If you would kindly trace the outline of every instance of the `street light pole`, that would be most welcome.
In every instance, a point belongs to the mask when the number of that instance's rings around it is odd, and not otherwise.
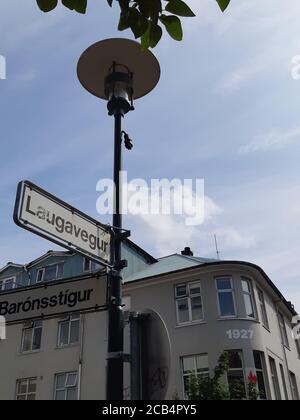
[[[124,334],[123,327],[122,296],[122,273],[120,268],[121,256],[121,239],[120,235],[122,228],[122,206],[121,199],[122,193],[120,176],[122,168],[122,119],[124,115],[124,111],[120,105],[116,103],[113,112],[115,124],[114,141],[114,181],[115,191],[114,204],[113,227],[115,235],[114,246],[114,260],[116,264],[109,278],[109,299],[108,322],[108,350],[107,369],[106,388],[107,400],[123,400],[123,338]]]
[[[113,221],[114,241],[114,263],[109,276],[108,313],[108,344],[107,367],[107,384],[106,388],[108,400],[123,400],[124,334],[122,303],[122,270],[127,264],[122,258],[122,240],[125,236],[122,227],[122,197],[120,173],[122,168],[122,119],[127,112],[133,110],[133,101],[146,95],[153,90],[160,78],[160,66],[155,56],[149,51],[142,51],[140,45],[133,40],[115,38],[99,41],[88,48],[80,57],[77,68],[77,72],[79,80],[85,89],[96,97],[106,100],[109,113],[115,119],[114,164],[114,184],[115,188]],[[124,140],[126,148],[131,149],[132,145],[128,135],[124,132]]]

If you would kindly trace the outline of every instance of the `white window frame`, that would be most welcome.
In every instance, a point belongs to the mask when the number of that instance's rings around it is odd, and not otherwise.
[[[280,331],[281,340],[283,345],[287,348],[290,349],[290,345],[287,330],[286,325],[285,318],[282,312],[278,311],[278,319]]]
[[[223,275],[225,276],[221,276],[215,277],[215,285],[217,297],[217,301],[218,307],[219,317],[222,319],[232,319],[237,318],[238,314],[237,313],[237,307],[236,303],[235,290],[233,284],[233,280],[232,276],[228,275],[229,276]],[[226,293],[231,292],[233,297],[234,310],[235,314],[236,315],[222,315],[221,311],[221,307],[219,297],[219,293]],[[229,289],[218,289],[218,280],[222,280],[223,279],[231,280],[230,281],[231,288]]]
[[[268,386],[268,376],[267,372],[265,356],[264,352],[257,350],[253,350],[253,357],[255,361],[255,353],[259,356],[260,360],[261,368],[257,367],[257,365],[255,365],[255,369],[257,374],[258,372],[262,374],[263,381],[264,383],[265,393],[266,399],[262,399],[264,400],[268,400],[268,395],[269,391]],[[257,389],[259,393],[259,385],[257,381]],[[261,400],[261,396],[259,395],[258,399]]]
[[[57,343],[57,347],[61,348],[76,345],[80,343],[80,339],[81,323],[81,318],[80,314],[72,314],[67,316],[60,319],[58,323],[58,332]],[[79,320],[78,341],[70,343],[71,333],[71,327],[73,322],[77,322]],[[60,343],[61,332],[62,324],[66,323],[67,321],[68,323],[68,342],[69,343],[65,344]]]
[[[288,397],[287,384],[285,376],[284,368],[282,363],[279,363],[279,366],[280,376],[283,388],[285,400],[286,400],[290,399]]]
[[[175,300],[176,312],[177,324],[180,325],[185,325],[195,323],[203,322],[205,318],[203,300],[201,282],[199,281],[194,281],[192,282],[184,283],[180,283],[175,285]],[[191,298],[193,297],[199,297],[201,298],[202,310],[202,318],[200,319],[193,320],[192,317],[192,311]],[[182,300],[183,299],[187,299],[188,305],[188,311],[189,319],[188,321],[180,322],[179,317],[178,301]],[[190,294],[190,286],[194,286],[192,285],[199,285],[200,291],[200,293],[193,295]],[[186,287],[186,291],[187,291],[186,295],[177,297],[177,288],[182,286]]]
[[[258,304],[259,302],[260,311],[261,321],[264,327],[270,330],[267,309],[265,301],[265,295],[263,291],[263,290],[258,287],[257,286]],[[262,301],[261,299],[260,297],[262,297]],[[263,318],[265,317],[266,319]]]
[[[10,276],[12,277],[5,278],[0,280],[0,292],[2,291],[6,291],[14,289],[17,287],[16,280],[16,276]],[[5,284],[11,281],[12,281],[13,281],[13,285],[12,289],[5,290]]]
[[[55,279],[51,280],[51,281],[55,280],[59,280],[63,278],[63,274],[61,277],[58,277],[58,274],[59,266],[62,265],[64,266],[64,261],[61,262],[52,264],[50,264],[44,267],[37,269],[36,278],[36,282],[37,284],[41,283],[45,281],[45,273],[47,268],[50,267],[56,266],[56,275]],[[42,272],[42,275],[41,280],[38,281],[39,273]]]
[[[246,277],[241,277],[241,283],[243,298],[246,316],[247,319],[257,320],[257,314],[255,297],[254,293],[253,282],[252,280]],[[253,314],[254,316],[252,317],[247,315],[246,310],[246,308],[245,295],[250,297],[251,305],[252,303]],[[250,292],[244,291],[243,288],[242,284],[243,280],[245,282],[247,282]]]
[[[22,331],[21,349],[21,353],[36,352],[40,351],[41,347],[41,343],[39,349],[32,349],[34,336],[35,330],[40,329],[42,330],[41,333],[41,341],[42,339],[42,338],[43,324],[41,320],[37,320],[33,321],[30,321],[24,324]],[[25,333],[26,330],[32,330],[31,339],[31,348],[28,350],[24,350],[23,347],[24,347]],[[37,322],[41,322],[42,323],[41,326],[35,326],[36,321]]]
[[[291,371],[289,371],[289,374],[291,385],[292,396],[293,400],[299,401],[299,391],[298,387],[297,380],[295,373]]]
[[[89,273],[96,270],[97,268],[97,263],[93,261],[87,257],[83,257],[83,272],[85,273]],[[89,264],[89,268],[87,271],[85,268],[85,264],[88,260]],[[93,269],[93,265],[94,263],[95,267]]]
[[[55,374],[54,389],[54,400],[57,400],[56,397],[57,392],[62,391],[66,392],[65,393],[65,397],[64,399],[66,402],[67,391],[70,389],[76,389],[77,393],[77,401],[78,399],[78,372],[76,371],[73,371],[69,372],[63,372]],[[64,388],[57,388],[57,381],[59,376],[61,376],[64,375],[66,376]],[[67,386],[69,375],[76,375],[76,384],[73,386]]]
[[[185,392],[185,385],[184,381],[185,377],[188,377],[194,375],[198,378],[199,377],[209,377],[210,374],[209,361],[208,353],[203,353],[199,354],[185,355],[180,357],[181,369],[181,373],[183,392],[184,398],[187,399],[187,396]],[[202,356],[206,356],[208,361],[207,371],[199,372],[197,372],[197,357],[201,357]],[[186,359],[187,358],[193,358],[194,360],[194,370],[189,373],[184,373],[184,359]]]
[[[230,384],[228,380],[228,373],[231,372],[237,371],[241,371],[243,372],[243,376],[245,391],[245,398],[248,398],[248,394],[246,376],[245,365],[244,358],[244,354],[243,350],[239,349],[235,349],[231,350],[228,350],[229,353],[234,353],[232,352],[238,353],[241,355],[242,367],[238,368],[229,368],[226,374],[226,381],[228,386],[228,388]]]
[[[270,368],[271,382],[274,395],[275,396],[275,400],[282,400],[282,393],[281,391],[279,379],[277,365],[276,361],[273,357],[269,355],[268,359]],[[274,367],[274,371],[273,369]]]
[[[17,379],[16,382],[16,387],[15,400],[18,400],[18,397],[25,397],[25,400],[28,400],[28,396],[30,395],[34,395],[35,396],[34,400],[36,399],[37,389],[37,377],[32,377],[30,378],[25,378]],[[19,383],[24,382],[26,381],[26,393],[18,393]],[[35,381],[36,383],[36,388],[34,393],[32,392],[28,392],[29,390],[29,385],[30,381]]]

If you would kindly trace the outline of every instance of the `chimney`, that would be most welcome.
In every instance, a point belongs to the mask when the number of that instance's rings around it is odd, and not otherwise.
[[[191,247],[185,247],[184,250],[181,251],[181,255],[188,256],[193,256],[193,253],[191,249],[189,248]]]

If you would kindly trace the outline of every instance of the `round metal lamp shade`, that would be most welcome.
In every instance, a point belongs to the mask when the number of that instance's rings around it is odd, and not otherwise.
[[[113,62],[126,66],[133,75],[133,91],[134,89],[133,99],[141,98],[147,94],[155,87],[159,80],[160,76],[160,67],[157,59],[149,50],[142,51],[139,43],[127,39],[115,38],[101,41],[94,44],[87,49],[81,56],[78,63],[77,70],[78,79],[85,89],[97,97],[107,100],[105,93],[105,79],[108,74]]]

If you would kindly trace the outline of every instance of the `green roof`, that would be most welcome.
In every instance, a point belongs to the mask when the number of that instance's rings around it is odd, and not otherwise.
[[[149,266],[143,270],[130,275],[124,279],[125,283],[126,283],[151,277],[176,271],[184,269],[198,266],[204,264],[212,262],[217,262],[217,260],[210,259],[197,257],[188,256],[177,254],[172,255],[160,258],[154,263]]]

